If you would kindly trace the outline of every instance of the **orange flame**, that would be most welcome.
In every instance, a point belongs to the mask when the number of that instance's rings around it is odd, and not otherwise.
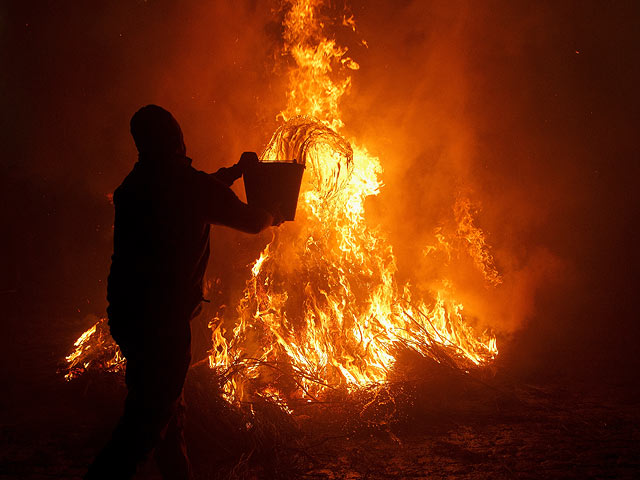
[[[283,226],[253,265],[243,296],[237,307],[237,323],[229,339],[222,334],[220,323],[214,330],[214,346],[209,363],[221,372],[231,372],[224,387],[229,400],[251,400],[251,393],[272,392],[287,389],[285,397],[317,398],[325,389],[341,386],[351,389],[386,381],[395,362],[394,349],[401,345],[438,360],[438,352],[444,351],[461,366],[486,364],[498,354],[495,338],[485,334],[477,336],[462,317],[463,306],[448,296],[445,290],[435,292],[433,301],[413,300],[409,285],[400,288],[395,281],[396,264],[392,249],[382,233],[366,224],[364,202],[367,197],[378,194],[382,185],[378,177],[382,170],[380,161],[353,139],[348,142],[339,134],[344,125],[340,117],[339,102],[352,83],[346,71],[359,68],[346,54],[348,50],[322,34],[325,20],[318,18],[322,0],[297,0],[292,3],[285,19],[284,50],[292,56],[296,64],[289,74],[290,87],[287,108],[279,115],[286,123],[276,131],[262,156],[263,161],[294,158],[307,166],[296,223]],[[459,237],[487,280],[494,285],[501,282],[481,230],[474,225],[468,200],[461,200],[455,209]],[[281,378],[293,379],[295,386],[287,385]],[[346,25],[355,29],[352,17]]]
[[[348,50],[325,36],[324,29],[331,21],[319,14],[324,0],[292,0],[284,21],[284,52],[292,57],[296,65],[290,69],[287,107],[278,115],[283,121],[261,156],[263,161],[292,158],[307,165],[295,222],[281,226],[252,266],[243,294],[235,309],[235,327],[227,333],[220,317],[210,321],[213,344],[208,363],[220,376],[224,394],[229,401],[243,401],[258,397],[270,398],[287,411],[289,398],[315,399],[328,389],[343,388],[350,390],[386,381],[396,362],[397,348],[407,348],[440,362],[447,361],[465,369],[488,364],[498,353],[495,336],[474,332],[463,317],[463,305],[454,299],[445,277],[430,298],[415,298],[410,285],[397,285],[394,251],[381,231],[366,224],[365,198],[380,194],[381,161],[354,139],[346,140],[341,133],[344,126],[339,107],[352,82],[349,73],[359,67],[347,54]],[[454,205],[455,234],[435,230],[438,243],[425,249],[426,255],[438,250],[448,256],[465,251],[490,285],[496,286],[502,281],[483,233],[475,224],[470,200],[461,198]],[[94,344],[96,326],[77,340],[75,352],[68,357],[70,371],[92,352],[105,348],[102,340]],[[342,17],[343,25],[355,32],[355,20]],[[105,320],[96,324],[104,330]]]

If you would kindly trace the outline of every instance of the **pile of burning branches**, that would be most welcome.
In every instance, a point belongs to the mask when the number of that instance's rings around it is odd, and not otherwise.
[[[474,376],[487,370],[498,353],[495,336],[475,331],[463,314],[463,307],[446,287],[416,294],[409,284],[400,285],[396,278],[397,268],[393,250],[381,227],[371,227],[366,220],[365,199],[381,192],[381,161],[344,133],[339,108],[340,98],[348,92],[351,80],[348,72],[359,67],[323,30],[332,23],[322,16],[323,0],[297,0],[286,3],[283,51],[293,59],[287,107],[279,114],[283,121],[261,155],[261,161],[293,160],[306,166],[295,222],[282,225],[252,265],[250,274],[234,308],[228,308],[211,320],[212,346],[206,361],[210,378],[208,394],[239,427],[248,430],[265,421],[261,414],[278,419],[273,421],[281,426],[312,408],[329,410],[339,408],[370,425],[383,425],[400,416],[395,406],[425,371]],[[450,257],[453,250],[464,252],[491,287],[502,282],[481,229],[475,226],[468,198],[457,198],[453,211],[457,226],[448,237],[439,231],[437,245],[426,249],[427,254],[437,250]],[[121,354],[109,336],[104,318],[79,338],[63,369],[68,380],[91,370],[122,371],[124,364]],[[410,357],[429,367],[419,372],[400,359]],[[447,278],[437,284],[447,286]]]
[[[410,287],[399,288],[395,280],[395,262],[391,248],[381,234],[365,225],[364,198],[378,189],[377,178],[362,178],[373,170],[367,165],[375,160],[359,151],[355,154],[347,141],[321,122],[307,117],[295,117],[277,130],[263,155],[263,159],[291,157],[311,168],[303,188],[300,221],[291,228],[283,228],[265,248],[251,268],[251,275],[232,318],[215,318],[211,323],[213,341],[209,362],[220,380],[225,396],[230,402],[272,398],[286,411],[296,404],[319,400],[328,392],[338,390],[352,391],[385,383],[395,365],[396,351],[409,350],[449,367],[467,371],[490,362],[497,352],[494,339],[488,336],[478,338],[462,317],[461,306],[445,299],[438,293],[434,302],[412,301]],[[76,349],[68,358],[68,378],[91,366],[109,370],[122,368],[122,356],[108,336],[105,321],[100,321],[76,342]],[[234,326],[229,335],[223,327],[232,321]]]

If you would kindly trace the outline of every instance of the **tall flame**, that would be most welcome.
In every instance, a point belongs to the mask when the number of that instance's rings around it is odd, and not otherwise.
[[[296,63],[290,70],[286,108],[278,115],[284,122],[272,137],[261,157],[262,161],[293,160],[306,164],[296,221],[281,226],[253,264],[244,290],[231,318],[214,318],[210,323],[213,345],[208,361],[220,377],[225,397],[230,401],[250,400],[256,396],[272,398],[287,411],[290,398],[315,399],[328,389],[342,388],[350,390],[387,381],[400,348],[409,349],[440,362],[467,369],[488,364],[498,353],[495,337],[474,332],[463,317],[463,305],[454,299],[446,277],[427,298],[417,298],[409,285],[399,285],[396,279],[397,267],[392,248],[380,229],[371,227],[366,221],[365,200],[380,193],[382,162],[355,139],[345,139],[339,104],[351,87],[350,72],[360,67],[347,54],[348,50],[323,33],[331,18],[321,18],[325,0],[293,0],[285,3],[284,51]],[[498,285],[502,280],[495,266],[483,232],[475,224],[470,201],[460,197],[452,210],[456,228],[435,231],[436,243],[423,249],[427,256],[437,251],[449,258],[455,252],[465,252],[490,286]],[[82,372],[93,362],[112,369],[123,364],[115,345],[105,343],[105,320],[83,335],[68,358],[68,379]],[[342,25],[355,30],[354,18],[343,16]],[[226,331],[224,325],[234,324],[233,330]],[[105,360],[107,350],[113,358]]]
[[[250,400],[252,394],[315,398],[328,388],[342,386],[351,389],[385,381],[395,363],[394,353],[400,345],[442,362],[446,358],[462,367],[485,364],[497,354],[496,339],[488,335],[477,336],[464,321],[462,305],[452,299],[445,290],[435,292],[431,301],[414,300],[409,286],[399,286],[396,281],[396,263],[391,246],[380,231],[367,225],[364,206],[366,198],[380,193],[381,162],[353,139],[346,141],[340,133],[344,126],[338,106],[352,83],[348,71],[359,67],[347,54],[347,50],[324,36],[325,19],[319,18],[323,0],[295,0],[290,3],[284,22],[284,49],[296,63],[289,73],[288,106],[279,115],[286,122],[276,131],[262,156],[262,161],[293,159],[307,166],[295,223],[281,227],[253,265],[243,296],[236,308],[236,326],[230,334],[224,332],[221,319],[212,321],[214,346],[210,358],[210,365],[226,375],[224,387],[228,399]],[[480,229],[474,226],[468,200],[456,202],[457,235],[464,240],[468,251],[489,282],[495,285],[501,281]],[[352,17],[348,25],[354,27]]]

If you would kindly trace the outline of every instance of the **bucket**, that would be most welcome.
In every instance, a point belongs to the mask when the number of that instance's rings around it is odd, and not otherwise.
[[[251,165],[244,173],[243,177],[248,205],[260,207],[271,212],[279,209],[285,221],[294,221],[303,172],[305,167],[293,161],[272,161],[267,162],[258,162]]]

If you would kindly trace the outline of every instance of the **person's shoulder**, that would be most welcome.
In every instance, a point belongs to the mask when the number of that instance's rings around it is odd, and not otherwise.
[[[189,174],[195,178],[199,178],[202,179],[208,176],[208,174],[207,173],[203,171],[198,169],[191,165],[187,165],[184,167]]]

